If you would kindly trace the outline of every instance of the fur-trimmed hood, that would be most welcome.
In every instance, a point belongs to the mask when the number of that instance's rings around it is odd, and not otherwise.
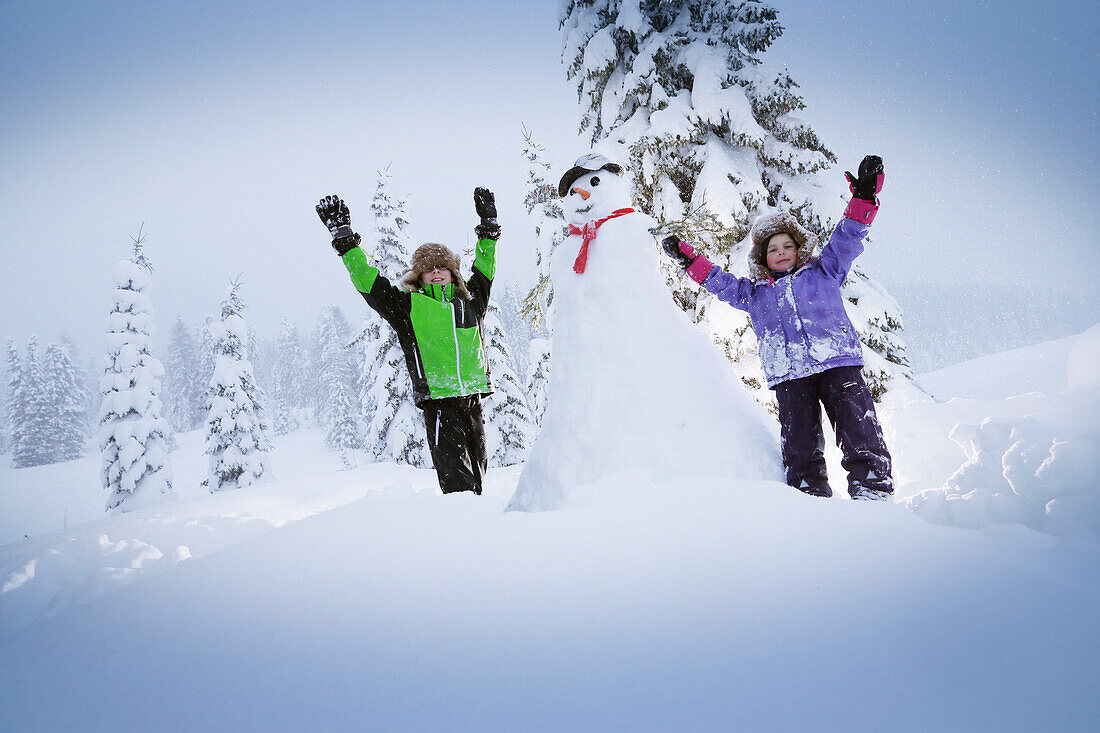
[[[437,243],[426,243],[417,248],[412,257],[411,268],[400,280],[399,287],[404,290],[411,292],[417,292],[423,289],[421,278],[424,273],[438,267],[450,270],[456,293],[465,300],[473,299],[460,272],[460,258],[444,245]]]
[[[748,267],[751,278],[755,280],[771,279],[772,275],[766,263],[766,245],[771,236],[780,233],[788,233],[798,246],[798,268],[810,263],[819,241],[814,234],[803,227],[790,212],[781,211],[762,216],[753,225],[751,232],[752,247],[748,257]]]

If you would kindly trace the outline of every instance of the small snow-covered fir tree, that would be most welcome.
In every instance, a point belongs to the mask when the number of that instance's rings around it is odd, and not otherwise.
[[[526,391],[528,404],[536,426],[540,426],[542,417],[545,412],[548,400],[549,374],[551,366],[550,349],[550,340],[541,338],[531,340],[530,349],[529,369],[526,381]]]
[[[66,331],[62,336],[60,345],[68,351],[72,364],[80,415],[83,422],[82,431],[87,438],[94,435],[98,417],[98,386],[99,370],[94,368],[94,360],[89,360],[83,363],[80,352],[75,342]]]
[[[805,106],[787,70],[765,64],[759,58],[782,33],[775,9],[762,2],[725,0],[562,0],[561,15],[567,76],[576,82],[581,106],[581,130],[610,157],[627,163],[635,190],[636,206],[659,220],[659,233],[676,232],[724,268],[745,277],[750,228],[755,219],[776,209],[788,210],[824,242],[843,209],[844,182],[834,157],[799,113]],[[868,352],[866,376],[877,398],[894,378],[911,378],[900,335],[901,318],[895,302],[856,265],[844,288],[849,311]],[[754,388],[760,401],[771,402],[755,356],[755,340],[745,313],[719,313],[712,322],[706,318],[711,299],[683,278],[671,276],[670,282],[677,304],[707,324],[747,386]]]
[[[50,433],[50,407],[45,389],[45,379],[39,352],[37,335],[31,335],[21,364],[21,371],[16,398],[17,410],[12,420],[19,425],[18,438],[13,445],[13,467],[20,468],[44,465],[54,462],[55,452]]]
[[[83,455],[88,436],[86,430],[87,422],[83,404],[84,397],[78,376],[78,372],[68,348],[63,345],[52,344],[46,349],[43,359],[43,389],[47,411],[46,415],[52,462],[73,460]]]
[[[208,329],[214,343],[215,360],[213,374],[205,399],[206,411],[206,453],[209,457],[209,472],[204,484],[212,492],[248,487],[263,476],[267,468],[267,455],[271,448],[264,409],[260,401],[260,394],[245,349],[247,325],[242,315],[244,304],[240,295],[241,281],[232,281],[229,293],[221,305],[220,320],[208,321]]]
[[[280,399],[292,410],[304,409],[311,405],[312,390],[310,383],[308,358],[303,348],[297,327],[284,318],[281,324],[279,334],[276,341],[276,355],[273,367],[273,393],[276,399]]]
[[[422,413],[415,405],[412,385],[396,335],[389,329],[392,338],[387,337],[374,379],[376,400],[374,416],[367,428],[365,444],[378,460],[409,464],[416,467],[427,468],[432,466],[431,458],[424,433]]]
[[[9,410],[9,401],[8,386],[6,382],[0,383],[0,455],[6,455],[10,453],[11,441]]]
[[[489,467],[499,467],[517,464],[525,460],[534,438],[534,422],[523,388],[515,374],[498,308],[491,303],[483,321],[486,356],[492,376],[493,393],[483,401]]]
[[[272,430],[273,434],[279,436],[286,435],[298,429],[300,424],[293,410],[289,408],[286,402],[281,396],[276,395],[271,397],[271,416]]]
[[[164,390],[165,416],[177,431],[188,431],[196,428],[203,423],[203,400],[206,384],[202,379],[203,372],[198,343],[191,329],[178,316],[171,333],[165,363],[165,385]]]
[[[352,451],[362,445],[361,428],[355,396],[355,367],[349,348],[345,347],[346,320],[338,307],[331,307],[322,314],[319,330],[319,337],[321,344],[321,372],[319,376],[321,397],[320,412],[325,430],[325,444],[338,452],[346,468],[355,466]]]
[[[380,318],[374,315],[363,322],[358,335],[352,341],[349,346],[357,349],[361,352],[359,372],[356,383],[357,396],[360,417],[364,426],[370,426],[376,414],[378,401],[377,374],[384,360],[382,350],[386,347],[387,331],[391,330]],[[364,435],[364,446],[373,456],[375,452]]]
[[[366,427],[365,446],[378,460],[405,463],[419,467],[431,467],[431,458],[424,435],[422,413],[415,406],[411,379],[406,368],[403,350],[393,329],[380,323],[380,317],[370,314],[368,321],[379,319],[378,342],[364,342],[364,362],[360,375],[359,403],[371,415]],[[375,260],[380,272],[395,281],[408,269],[411,255],[404,201],[389,194],[390,175],[387,169],[378,172],[378,181],[370,209],[374,218],[371,230],[362,245]]]
[[[17,346],[10,338],[7,343],[7,375],[5,399],[3,409],[7,431],[7,453],[11,453],[14,459],[15,450],[21,441],[23,408],[22,377],[23,369]]]
[[[523,127],[524,146],[522,153],[526,163],[527,181],[524,203],[535,235],[535,248],[537,281],[524,298],[521,313],[526,320],[537,328],[545,327],[548,331],[552,330],[549,320],[553,294],[550,266],[551,257],[556,248],[566,239],[567,227],[561,205],[556,195],[556,186],[546,179],[551,166],[543,160],[544,148],[533,141],[532,132]]]
[[[152,355],[152,337],[155,332],[153,308],[149,296],[152,268],[143,251],[144,238],[140,233],[133,240],[133,254],[130,260],[119,262],[114,269],[114,306],[108,317],[106,368],[100,383],[102,397],[100,413],[101,478],[108,495],[107,510],[126,511],[174,499],[171,468],[168,455],[171,427],[161,414],[160,385],[163,367]]]

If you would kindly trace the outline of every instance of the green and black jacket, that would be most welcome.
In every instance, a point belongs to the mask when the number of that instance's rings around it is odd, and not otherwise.
[[[492,392],[481,330],[481,324],[487,310],[491,286],[495,271],[495,240],[482,239],[478,241],[472,274],[466,284],[472,299],[466,300],[455,294],[454,285],[430,285],[417,292],[406,292],[394,286],[369,261],[361,248],[355,247],[341,257],[353,283],[370,307],[380,314],[396,330],[413,384],[415,403],[419,408],[431,400],[470,395],[486,395]]]

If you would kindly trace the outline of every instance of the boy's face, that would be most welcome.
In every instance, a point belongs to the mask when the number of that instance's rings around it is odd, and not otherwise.
[[[781,232],[772,236],[768,241],[766,253],[766,264],[772,271],[783,272],[791,269],[797,265],[798,255],[798,246],[789,234]]]
[[[443,268],[434,268],[423,273],[421,278],[422,285],[426,286],[430,284],[439,284],[443,285],[452,283],[452,275],[449,269]]]

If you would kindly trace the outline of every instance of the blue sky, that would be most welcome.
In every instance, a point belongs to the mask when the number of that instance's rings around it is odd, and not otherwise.
[[[311,206],[322,194],[341,193],[364,222],[377,169],[391,164],[396,193],[407,195],[414,238],[461,246],[470,239],[472,187],[485,184],[497,190],[505,231],[500,278],[527,282],[522,213],[521,123],[532,128],[559,172],[585,148],[576,135],[576,98],[560,64],[555,2],[413,2],[388,3],[3,3],[0,8],[0,242],[5,263],[0,292],[0,337],[56,339],[66,328],[86,352],[98,354],[110,298],[110,266],[128,253],[129,236],[145,223],[162,339],[178,313],[192,326],[215,309],[231,277],[243,272],[246,301],[261,333],[272,333],[283,316],[309,329],[321,308],[335,302],[355,318],[362,307],[332,254]],[[888,175],[873,246],[864,257],[864,269],[887,285],[921,279],[1015,283],[1055,276],[1070,286],[1096,289],[1095,226],[1098,198],[1098,11],[1087,3],[962,2],[886,3],[840,0],[827,3],[774,2],[787,31],[764,58],[788,66],[808,105],[804,114],[846,168],[870,151],[885,157]]]

